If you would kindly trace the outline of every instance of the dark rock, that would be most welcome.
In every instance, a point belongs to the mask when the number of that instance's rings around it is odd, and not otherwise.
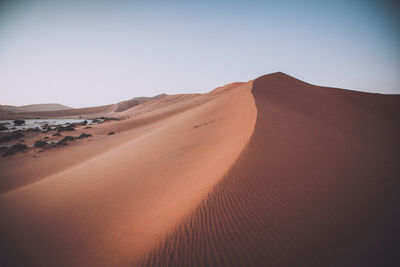
[[[88,121],[84,120],[85,121],[81,122],[81,125],[87,125],[88,123]]]
[[[9,156],[14,154],[18,152],[27,150],[29,148],[24,144],[18,144],[20,143],[12,145],[8,150],[7,149],[3,155],[3,157]]]
[[[11,134],[13,135],[15,139],[20,138],[26,136],[24,134],[19,131],[16,131]]]
[[[114,135],[116,133],[112,131],[107,134],[109,135]]]
[[[24,131],[31,132],[40,132],[41,131],[40,128],[36,127],[37,128],[29,128]]]
[[[68,131],[75,131],[75,128],[72,126],[69,125],[64,127],[61,126],[57,131],[57,132]]]
[[[73,141],[77,138],[76,137],[70,136],[66,136],[60,141]]]
[[[25,136],[25,135],[18,131],[16,131],[8,135],[0,137],[0,142],[5,142],[10,141],[14,139],[18,139]]]
[[[23,125],[25,124],[25,120],[21,120],[17,119],[13,121],[14,125],[18,126]]]
[[[39,140],[35,142],[34,146],[37,147],[45,147],[48,143],[46,141],[42,140]]]
[[[53,136],[61,136],[61,134],[60,133],[57,133],[53,134]]]
[[[0,131],[8,130],[8,128],[1,124],[0,125]]]
[[[65,136],[62,140],[58,141],[58,143],[56,144],[66,145],[66,142],[69,141],[73,141],[77,138],[76,137],[70,136]]]
[[[11,134],[15,137],[13,138],[16,139],[26,136],[19,131],[16,131]]]
[[[115,121],[119,121],[121,119],[117,118],[110,117],[106,117],[102,119],[105,121],[109,121],[111,120]]]
[[[27,145],[18,143],[11,146],[12,151],[13,150],[18,151],[23,151],[27,149],[28,148]]]
[[[42,132],[44,132],[55,131],[57,127],[54,127],[48,124],[46,124],[42,126],[43,130]]]
[[[92,137],[92,135],[91,134],[81,133],[83,134],[79,135],[78,139],[89,138],[87,137]]]

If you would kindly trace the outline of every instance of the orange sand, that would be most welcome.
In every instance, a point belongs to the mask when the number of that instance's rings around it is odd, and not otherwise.
[[[117,133],[112,136],[105,136],[89,141],[43,152],[36,158],[22,154],[4,159],[0,165],[3,193],[0,197],[1,229],[3,259],[22,264],[34,264],[49,266],[124,266],[134,262],[154,245],[170,229],[195,206],[199,203],[232,165],[249,140],[255,124],[256,110],[250,89],[252,82],[226,86],[226,91],[192,96],[167,96],[130,111],[130,119],[97,126],[91,133],[99,135],[104,127]],[[13,252],[23,256],[13,257]]]
[[[195,210],[191,215],[186,217],[142,262],[140,266],[399,266],[398,243],[400,218],[398,204],[400,200],[400,96],[389,96],[313,86],[281,73],[276,73],[258,78],[254,82],[253,93],[257,109],[257,119],[255,128],[249,144],[231,169]]]
[[[127,118],[123,121],[100,124],[85,132],[93,134],[93,139],[72,143],[68,146],[2,158],[0,162],[0,207],[1,265],[78,266],[378,266],[400,265],[397,258],[400,192],[400,97],[313,86],[281,73],[273,73],[247,83],[236,83],[218,88],[208,94],[161,96],[136,105],[127,103],[100,110],[84,110],[91,114],[98,113]],[[58,111],[48,116],[72,115]],[[108,136],[108,131],[115,131],[116,135]]]

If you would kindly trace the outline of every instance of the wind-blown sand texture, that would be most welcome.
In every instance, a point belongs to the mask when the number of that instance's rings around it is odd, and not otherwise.
[[[400,97],[365,93],[310,85],[281,73],[275,73],[258,78],[253,82],[227,85],[204,95],[188,95],[166,96],[135,106],[121,113],[132,118],[93,129],[97,134],[114,128],[118,134],[46,152],[38,158],[29,158],[24,154],[1,160],[0,165],[1,188],[0,203],[1,259],[4,263],[49,266],[337,266],[395,266],[399,249],[398,241],[400,176]]]

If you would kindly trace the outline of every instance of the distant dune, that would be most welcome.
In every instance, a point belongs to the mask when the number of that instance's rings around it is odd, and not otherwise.
[[[115,104],[83,108],[72,108],[59,104],[40,104],[16,107],[12,106],[0,106],[0,119],[15,118],[58,118],[69,117],[71,118],[80,116],[89,118],[94,117],[116,115],[120,112],[122,112],[142,103],[155,99],[166,96],[165,93],[157,96],[151,97],[139,97],[135,98]]]
[[[398,266],[398,237],[400,190],[400,96],[373,94],[311,85],[282,73],[273,73],[245,83],[228,84],[206,94],[170,95],[95,108],[86,114],[108,114],[126,119],[97,125],[86,131],[94,135],[93,139],[40,152],[23,153],[0,160],[0,265],[9,266],[386,266]],[[117,134],[108,137],[110,130]]]
[[[56,111],[69,109],[71,108],[64,105],[55,103],[51,103],[49,104],[37,104],[21,106],[0,105],[0,111],[3,112],[15,113],[28,112],[33,112],[52,111]]]

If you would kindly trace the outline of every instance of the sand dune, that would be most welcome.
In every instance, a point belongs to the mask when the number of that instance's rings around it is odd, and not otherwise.
[[[274,73],[246,83],[235,83],[220,87],[207,94],[162,96],[133,106],[123,104],[107,109],[107,114],[128,118],[121,121],[98,125],[89,130],[94,136],[93,140],[46,151],[34,158],[28,153],[0,160],[0,224],[1,246],[0,265],[77,266],[380,266],[395,266],[399,218],[397,205],[399,201],[400,153],[400,97],[313,86],[281,73]],[[107,136],[108,131],[115,131],[117,135]]]
[[[255,129],[249,144],[231,169],[190,216],[183,220],[140,265],[146,266],[398,266],[398,227],[400,220],[398,210],[400,182],[400,140],[400,97],[379,95],[312,86],[281,73],[277,73],[255,79],[253,91],[257,109],[257,119]]]
[[[49,266],[126,266],[134,263],[155,245],[175,224],[198,204],[232,165],[250,138],[256,120],[256,112],[250,82],[235,85],[223,94],[188,95],[172,96],[148,104],[137,112],[131,111],[136,117],[105,126],[115,128],[118,134],[60,149],[47,151],[37,158],[28,158],[23,154],[1,163],[0,174],[3,180],[9,180],[0,198],[0,211],[2,219],[0,230],[2,238],[1,260],[17,264]],[[104,125],[94,130],[101,131]]]

